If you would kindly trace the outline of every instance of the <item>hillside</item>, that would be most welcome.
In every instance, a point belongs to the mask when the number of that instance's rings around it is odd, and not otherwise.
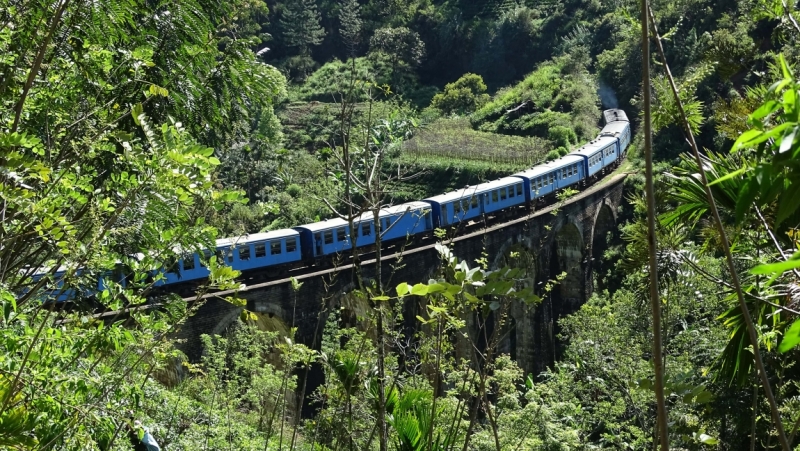
[[[143,448],[154,439],[164,450],[321,451],[562,451],[579,449],[790,450],[800,447],[800,281],[800,29],[797,2],[774,0],[654,0],[644,25],[635,0],[287,0],[59,1],[0,0],[0,384],[0,450],[118,451]],[[562,208],[576,184],[553,193],[535,237],[522,220],[512,234],[501,222],[522,209],[516,204],[495,219],[501,248],[493,255],[476,232],[467,259],[451,241],[458,228],[429,228],[413,236],[400,229],[361,228],[376,246],[311,257],[293,229],[270,235],[256,234],[378,209],[392,202],[414,200],[490,180],[564,154],[596,136],[604,108],[623,108],[634,127],[623,183],[610,204],[604,192],[580,214]],[[383,265],[379,257],[410,244],[438,254],[441,264],[416,264],[404,254]],[[270,305],[241,288],[255,282],[280,288]],[[317,237],[320,246],[354,239],[341,227]],[[521,354],[550,364],[539,374],[524,374]],[[201,334],[202,349],[186,353],[184,335]],[[402,268],[419,271],[419,280],[396,280]],[[233,235],[252,239],[252,253],[238,241],[216,241]],[[653,148],[654,171],[645,171],[645,151]],[[299,271],[318,277],[316,285],[295,278]],[[519,343],[534,343],[548,353],[544,358]],[[643,130],[652,125],[653,146],[647,146]],[[497,202],[521,197],[497,190]],[[387,232],[397,233],[395,243],[380,243]],[[642,30],[653,45],[643,55]],[[650,80],[641,80],[646,63],[652,68]]]

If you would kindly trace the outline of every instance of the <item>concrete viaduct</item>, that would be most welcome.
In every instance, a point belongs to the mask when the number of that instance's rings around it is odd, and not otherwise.
[[[510,313],[512,327],[500,350],[509,353],[526,373],[538,374],[557,358],[557,319],[577,310],[591,295],[594,288],[593,273],[602,263],[602,255],[606,248],[608,234],[616,229],[617,214],[622,202],[624,173],[603,180],[561,204],[541,209],[525,216],[460,235],[452,243],[454,254],[471,265],[486,252],[491,268],[503,267],[513,251],[516,265],[525,267],[527,282],[538,287],[562,273],[567,275],[536,307],[514,306]],[[303,285],[296,293],[288,278],[249,286],[238,292],[238,297],[247,300],[247,309],[258,316],[261,327],[272,330],[285,331],[290,327],[297,327],[296,341],[317,348],[327,312],[334,308],[351,317],[366,316],[367,302],[347,294],[354,288],[352,267],[348,265],[295,276]],[[202,352],[200,334],[221,334],[240,317],[243,307],[234,306],[222,299],[226,292],[210,295],[195,315],[188,319],[177,334],[179,345],[191,360],[197,360]],[[394,274],[386,289],[393,294],[393,287],[400,282],[415,283],[428,280],[440,265],[439,256],[434,247],[435,240],[431,238],[404,252],[399,266],[397,254],[383,256],[384,275]],[[362,275],[372,277],[375,263],[373,259],[362,263]],[[392,265],[400,267],[393,271]]]

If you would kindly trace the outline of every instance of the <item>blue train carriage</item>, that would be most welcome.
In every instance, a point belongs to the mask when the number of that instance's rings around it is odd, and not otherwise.
[[[615,164],[618,160],[618,141],[615,137],[607,136],[600,136],[567,155],[582,158],[584,161],[584,168],[588,178],[603,172],[604,169]]]
[[[600,134],[601,137],[611,137],[617,139],[617,160],[621,160],[631,140],[631,135],[630,124],[624,111],[617,109],[604,110],[604,116],[606,123]]]
[[[32,275],[29,287],[24,288],[19,295],[24,295],[34,286],[38,284],[42,279],[47,277],[51,280],[43,284],[44,289],[41,293],[39,300],[46,302],[54,301],[57,303],[62,303],[76,299],[78,297],[88,298],[93,296],[105,288],[104,277],[110,277],[112,273],[110,272],[104,276],[100,276],[95,274],[88,274],[82,269],[78,269],[74,274],[71,281],[80,285],[65,286],[64,281],[64,277],[68,270],[67,267],[60,267],[50,276],[50,268],[44,268],[39,272]]]
[[[273,231],[217,240],[215,252],[218,263],[224,264],[238,270],[243,271],[274,266],[301,261],[300,234],[296,231],[289,228]],[[212,255],[210,250],[205,250],[202,256],[197,253],[186,254],[169,268],[165,273],[165,278],[156,285],[180,283],[207,278],[210,273],[204,262]]]
[[[308,261],[312,261],[325,255],[334,254],[343,250],[350,248],[349,222],[339,218],[335,218],[325,221],[294,227],[294,230],[299,233],[302,254],[302,258]],[[374,232],[371,226],[359,231],[365,233],[365,237],[358,237],[357,243],[360,245],[362,239],[369,241],[374,242]]]
[[[426,233],[433,230],[433,220],[432,207],[428,202],[416,201],[383,208],[380,213],[382,240],[388,241]],[[370,220],[372,213],[367,213],[367,214]],[[357,246],[361,246],[361,242],[357,242]]]
[[[340,218],[336,218],[321,222],[303,225],[294,228],[300,235],[301,246],[303,250],[303,259],[310,261],[328,255],[332,255],[352,249],[352,240],[358,248],[374,245],[376,229],[372,212],[366,212],[353,221],[356,233],[351,236],[349,222]],[[432,230],[433,223],[430,205],[424,202],[412,202],[380,209],[379,218],[381,222],[382,240],[388,241],[422,233]]]
[[[460,190],[424,199],[424,201],[430,203],[433,211],[434,223],[435,227],[446,227],[477,218],[484,214],[491,214],[510,207],[525,205],[526,201],[524,181],[516,177],[506,177],[495,181],[483,183],[475,186],[469,186]]]
[[[583,157],[567,155],[549,163],[536,166],[528,170],[516,173],[512,177],[523,179],[526,187],[526,196],[532,201],[545,198],[547,196],[567,187],[578,184],[585,178],[585,166]]]
[[[45,291],[43,291],[41,301],[49,301],[54,299],[58,303],[65,302],[74,298],[75,294],[74,288],[65,288],[63,278],[67,270],[65,267],[59,267],[52,275],[48,275],[52,269],[44,268],[39,272],[32,275],[30,281],[30,286],[22,289],[19,296],[23,296],[29,292],[31,288],[38,284],[44,277],[50,277],[52,282],[44,282]]]

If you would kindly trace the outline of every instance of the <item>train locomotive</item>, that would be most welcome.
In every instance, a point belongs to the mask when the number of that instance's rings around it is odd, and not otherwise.
[[[587,144],[560,158],[502,178],[418,201],[386,207],[380,210],[379,219],[383,242],[399,241],[432,233],[434,229],[458,226],[485,216],[511,215],[515,210],[528,209],[552,199],[557,192],[568,187],[586,187],[618,166],[624,157],[631,138],[630,124],[625,112],[619,109],[610,109],[603,112],[605,125],[598,136]],[[216,249],[188,255],[173,264],[154,285],[161,287],[189,283],[207,278],[210,274],[204,263],[213,251],[220,262],[240,271],[265,270],[276,275],[289,268],[318,264],[354,248],[367,248],[375,244],[376,227],[372,212],[368,212],[354,219],[352,231],[348,221],[339,218],[273,231],[217,240]],[[57,302],[66,301],[75,296],[75,290],[61,291],[56,297]],[[104,286],[101,278],[95,290]],[[91,295],[92,288],[81,294]]]

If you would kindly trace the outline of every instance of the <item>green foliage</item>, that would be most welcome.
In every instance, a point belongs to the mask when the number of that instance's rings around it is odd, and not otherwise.
[[[340,9],[338,15],[340,25],[339,32],[340,38],[343,44],[347,47],[350,57],[355,57],[361,42],[362,22],[360,15],[360,6],[357,0],[342,0]]]
[[[377,29],[370,40],[370,51],[387,57],[391,63],[391,86],[398,92],[405,92],[413,90],[406,81],[414,79],[413,68],[419,65],[425,55],[425,45],[418,33],[405,27],[390,27]]]
[[[312,46],[316,46],[320,44],[325,36],[325,29],[320,25],[321,17],[316,5],[316,0],[296,0],[284,4],[281,14],[279,23],[282,35],[282,43],[289,48],[294,49],[301,55],[309,55]]]
[[[430,107],[436,109],[445,115],[457,114],[459,115],[468,114],[473,112],[489,101],[489,97],[486,93],[487,88],[481,76],[469,73],[464,75],[455,82],[447,84],[443,93],[436,94],[433,98]]]
[[[417,33],[405,27],[398,27],[396,28],[383,28],[376,30],[373,36],[370,40],[370,50],[373,52],[381,52],[389,56],[392,60],[394,66],[401,63],[411,66],[418,65],[421,61],[425,54],[425,46]]]
[[[391,61],[384,55],[378,54],[367,57],[360,57],[343,62],[336,60],[327,63],[311,74],[302,85],[297,86],[290,92],[290,96],[297,100],[327,102],[338,102],[355,86],[356,101],[367,101],[368,95],[362,88],[371,84],[379,86],[388,85],[391,81],[392,74]]]
[[[563,146],[570,143],[593,138],[597,132],[596,123],[599,116],[598,101],[594,79],[582,68],[572,68],[567,64],[568,58],[563,57],[541,65],[516,86],[498,92],[492,100],[472,115],[472,125],[481,131],[538,137],[548,139],[556,146]]]
[[[228,147],[246,137],[257,147],[267,147],[281,138],[271,105],[284,92],[286,82],[275,69],[258,61],[251,48],[264,38],[261,28],[252,22],[252,15],[266,6],[261,2],[202,3],[174,1],[166,12],[161,5],[112,1],[86,4],[68,2],[3,4],[0,45],[2,82],[0,86],[0,157],[4,165],[0,182],[3,200],[0,294],[3,304],[3,397],[0,408],[3,446],[48,449],[112,449],[126,435],[129,411],[141,409],[145,381],[175,355],[167,339],[196,307],[170,297],[158,299],[157,310],[145,305],[152,297],[157,271],[187,252],[209,246],[218,235],[203,219],[242,201],[240,191],[220,188],[214,176]],[[230,289],[237,273],[211,259],[208,285]],[[65,293],[74,298],[67,309],[51,309],[57,297]],[[103,322],[92,313],[119,312]]]
[[[704,120],[703,111],[703,102],[698,100],[695,93],[699,84],[712,73],[713,66],[705,64],[689,71],[684,80],[675,80],[686,118],[693,133],[697,135]],[[653,111],[653,132],[655,133],[668,126],[682,123],[680,113],[667,77],[661,75],[653,81],[654,96],[655,100]]]
[[[545,160],[547,162],[555,160],[561,157],[562,156],[561,151],[563,149],[556,149],[558,150],[553,150],[547,153]]]

